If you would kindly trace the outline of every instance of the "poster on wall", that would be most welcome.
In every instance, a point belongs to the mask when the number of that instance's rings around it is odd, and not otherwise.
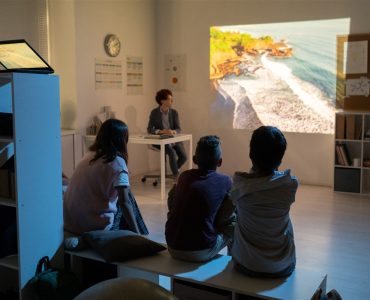
[[[95,59],[95,90],[102,89],[122,89],[122,61],[118,60],[102,59]]]
[[[345,74],[365,74],[369,71],[367,69],[368,47],[368,41],[362,41],[344,42],[344,54],[343,65]]]
[[[127,94],[130,95],[143,95],[143,59],[142,57],[134,56],[127,56],[126,62],[127,64]]]
[[[185,91],[186,87],[186,55],[165,55],[164,63],[165,67],[164,73],[165,77],[165,83],[168,88],[174,91]]]

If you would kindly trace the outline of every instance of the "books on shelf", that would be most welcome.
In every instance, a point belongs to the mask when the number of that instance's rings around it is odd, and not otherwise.
[[[349,166],[351,165],[351,161],[346,144],[337,144],[336,147],[336,154],[338,165]]]
[[[335,135],[336,139],[360,140],[362,139],[362,123],[358,117],[354,114],[350,114],[346,115],[339,114],[336,116]]]
[[[367,159],[364,159],[363,163],[363,167],[370,167],[370,159],[366,158]]]
[[[356,116],[351,114],[347,115],[346,116],[345,126],[346,128],[346,139],[355,139]]]
[[[356,122],[355,125],[355,139],[357,140],[361,140],[362,138],[362,123],[360,123]]]
[[[336,117],[336,138],[339,139],[344,139],[345,137],[345,115],[339,114]]]

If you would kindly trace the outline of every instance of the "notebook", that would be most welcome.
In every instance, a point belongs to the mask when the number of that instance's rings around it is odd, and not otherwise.
[[[38,73],[42,73],[49,74],[54,72],[50,65],[24,40],[22,39],[20,40],[14,40],[0,41],[0,72],[21,72]]]

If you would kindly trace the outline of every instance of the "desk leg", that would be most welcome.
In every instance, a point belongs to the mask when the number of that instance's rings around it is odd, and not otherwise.
[[[165,145],[161,145],[160,148],[160,161],[161,167],[160,165],[161,175],[161,200],[164,201],[165,201],[165,179],[166,181],[165,174],[165,163],[166,165],[165,158]]]

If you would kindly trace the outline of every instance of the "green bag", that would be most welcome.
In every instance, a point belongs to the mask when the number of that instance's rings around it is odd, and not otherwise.
[[[36,270],[35,276],[31,278],[24,288],[24,298],[32,300],[71,300],[81,292],[81,285],[77,277],[71,271],[59,269],[50,268],[50,262],[47,255],[39,260]]]

